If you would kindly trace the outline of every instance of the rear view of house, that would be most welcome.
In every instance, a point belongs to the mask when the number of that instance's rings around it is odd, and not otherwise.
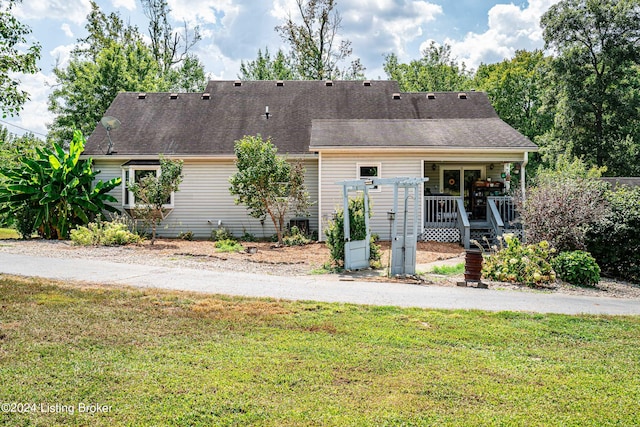
[[[522,186],[528,153],[538,149],[534,144],[499,118],[483,92],[400,93],[397,82],[389,81],[211,81],[204,93],[120,93],[105,114],[120,120],[120,128],[108,133],[100,124],[88,139],[85,155],[93,157],[102,180],[121,175],[124,185],[114,193],[120,208],[127,209],[136,204],[127,184],[159,169],[159,154],[184,160],[184,182],[166,206],[173,211],[159,233],[172,238],[182,231],[192,231],[197,237],[208,238],[214,228],[224,226],[238,236],[245,232],[260,236],[270,236],[275,232],[269,222],[248,217],[244,207],[236,205],[229,191],[229,178],[235,171],[234,142],[246,135],[260,135],[271,138],[281,154],[303,162],[306,168],[305,183],[315,204],[307,218],[292,218],[322,236],[324,227],[342,201],[342,189],[337,183],[344,180],[401,177],[428,178],[420,190],[423,198],[419,203],[420,233],[425,240],[460,241],[467,244],[472,232],[498,234],[514,224],[514,214],[508,192],[511,176],[518,176]],[[380,186],[369,190],[373,205],[372,231],[385,240],[390,229],[386,214],[393,204],[393,189]]]

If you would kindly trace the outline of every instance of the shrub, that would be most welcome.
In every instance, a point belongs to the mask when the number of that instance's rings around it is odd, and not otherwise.
[[[244,247],[234,239],[228,239],[224,240],[219,240],[214,243],[214,247],[215,247],[217,252],[239,252],[244,251]]]
[[[550,259],[555,250],[545,240],[537,244],[522,245],[520,241],[511,234],[507,234],[500,240],[502,248],[496,250],[491,254],[484,256],[482,273],[485,278],[498,281],[521,283],[528,285],[538,285],[555,281],[556,275],[550,263]]]
[[[243,234],[240,238],[241,241],[246,242],[255,242],[258,240],[256,236],[253,234],[245,230],[244,229]]]
[[[236,240],[233,235],[227,228],[223,227],[220,227],[211,231],[211,240],[214,241],[232,240]]]
[[[286,246],[302,246],[311,243],[311,240],[305,235],[301,232],[297,226],[293,226],[290,231],[283,239],[283,244]]]
[[[20,235],[22,239],[30,239],[33,234],[36,230],[36,219],[37,211],[25,203],[20,207],[15,210],[14,215],[14,221],[16,229]]]
[[[586,233],[589,225],[598,222],[606,212],[606,202],[604,195],[607,185],[597,179],[581,178],[576,179],[570,178],[554,177],[543,181],[528,190],[526,202],[517,199],[517,207],[525,226],[527,241],[531,243],[546,241],[559,250],[573,250],[586,248]]]
[[[582,251],[571,251],[569,252],[561,252],[557,257],[552,260],[552,266],[557,273],[560,279],[573,285],[588,286],[596,285],[600,280],[600,268],[593,257],[588,252]]]
[[[188,241],[190,241],[194,240],[194,235],[192,231],[187,231],[185,232],[180,232],[177,237],[180,239]]]
[[[589,227],[586,237],[586,243],[587,249],[597,261],[603,271],[610,275],[640,284],[640,231],[640,187],[632,188],[622,186],[607,193],[606,197],[609,203],[609,208],[606,214],[597,222]]]
[[[329,222],[328,226],[325,230],[325,234],[327,238],[327,246],[329,247],[331,260],[336,266],[344,266],[345,249],[344,226],[344,211],[341,209],[336,212],[335,220]],[[351,240],[364,240],[366,237],[366,231],[364,213],[364,197],[360,196],[353,199],[349,199],[349,217],[351,236]],[[374,236],[372,235],[370,241],[370,261],[376,264],[380,260],[381,254],[380,247],[376,245]],[[372,210],[369,208],[369,218],[373,215]]]
[[[126,223],[120,221],[100,222],[89,223],[87,226],[80,226],[75,229],[71,230],[70,237],[74,244],[86,246],[91,245],[102,245],[107,246],[124,245],[132,243],[137,243],[141,241],[141,237],[128,229]]]

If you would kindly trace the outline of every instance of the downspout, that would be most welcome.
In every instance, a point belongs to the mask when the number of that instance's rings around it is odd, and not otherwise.
[[[322,210],[322,191],[323,187],[322,182],[322,154],[320,151],[318,154],[318,176],[317,183],[318,205],[317,209],[318,231],[318,241],[324,241],[324,233],[322,221],[323,221]]]
[[[521,167],[521,189],[522,197],[523,201],[526,200],[526,184],[525,180],[526,174],[526,166],[528,163],[528,152],[524,152],[524,160]]]

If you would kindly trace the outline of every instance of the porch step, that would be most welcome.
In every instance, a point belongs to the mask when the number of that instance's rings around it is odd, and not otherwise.
[[[470,234],[470,239],[478,242],[485,250],[489,250],[491,246],[497,244],[497,241],[495,232],[492,228],[486,227],[471,227]]]

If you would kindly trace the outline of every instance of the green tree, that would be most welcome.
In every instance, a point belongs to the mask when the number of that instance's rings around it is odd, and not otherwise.
[[[17,136],[11,133],[5,128],[0,125],[0,164],[4,167],[13,167],[18,165],[20,157],[25,156],[31,158],[35,157],[37,148],[42,148],[45,142],[38,138],[32,133],[26,133],[21,136]]]
[[[124,45],[114,42],[100,50],[94,61],[76,57],[72,59],[67,67],[54,69],[57,80],[60,84],[56,86],[49,97],[49,110],[56,114],[49,133],[49,138],[69,142],[76,127],[89,136],[117,94],[124,91],[149,91],[160,90],[162,82],[158,80],[158,69],[149,49],[140,40],[132,44]]]
[[[550,8],[541,18],[541,25],[544,31],[545,46],[557,52],[553,74],[554,96],[551,100],[556,110],[554,134],[548,136],[546,143],[559,145],[555,152],[566,151],[585,160],[590,165],[607,166],[610,174],[630,174],[640,172],[637,160],[639,137],[640,80],[638,64],[640,60],[640,4],[637,0],[563,0]]]
[[[629,188],[621,185],[614,190],[606,192],[606,197],[609,207],[603,217],[588,228],[586,243],[587,248],[593,255],[598,263],[607,274],[630,281],[636,284],[640,283],[640,232],[640,187]]]
[[[544,95],[549,83],[544,79],[550,66],[550,58],[545,56],[541,50],[530,51],[518,50],[514,57],[495,64],[481,64],[476,72],[475,79],[476,88],[486,92],[493,106],[500,118],[532,140],[548,131],[553,125],[553,113],[544,108]]]
[[[352,61],[348,67],[340,69],[340,64],[352,54],[351,41],[337,37],[341,24],[342,19],[337,9],[335,0],[296,0],[297,10],[301,23],[294,19],[290,14],[283,25],[277,26],[276,30],[284,41],[290,45],[292,58],[298,75],[304,80],[319,80],[341,78],[364,78],[364,68],[359,59]]]
[[[58,83],[49,97],[49,109],[56,114],[49,137],[56,140],[67,141],[73,136],[73,129],[79,129],[86,134],[90,134],[117,94],[123,91],[194,91],[203,90],[207,81],[202,63],[190,53],[193,43],[184,44],[181,37],[168,38],[168,31],[173,32],[167,17],[170,11],[163,0],[146,1],[154,21],[150,24],[151,43],[147,45],[136,27],[125,24],[117,13],[104,14],[96,3],[92,2],[92,10],[87,18],[87,37],[78,40],[78,46],[74,49],[70,63],[66,68],[57,67],[53,70]]]
[[[390,79],[398,81],[402,91],[409,92],[440,91],[454,91],[467,90],[472,87],[471,73],[467,71],[464,63],[459,63],[456,59],[451,57],[451,47],[446,44],[439,47],[435,42],[431,42],[429,46],[422,53],[422,58],[414,60],[407,64],[399,63],[396,54],[386,55],[384,69]]]
[[[29,46],[26,36],[31,33],[31,29],[17,20],[12,13],[12,8],[22,0],[1,0],[0,5],[0,109],[2,117],[13,116],[19,112],[24,104],[28,99],[28,93],[19,88],[20,81],[15,73],[35,74],[39,70],[36,63],[40,56],[41,47],[37,42]]]
[[[269,215],[275,227],[279,244],[283,244],[283,239],[287,214],[292,211],[296,214],[307,214],[309,206],[309,196],[304,185],[304,169],[301,161],[291,164],[283,157],[277,155],[277,148],[272,144],[271,139],[263,140],[261,135],[247,136],[235,143],[236,166],[238,170],[230,179],[230,193],[236,196],[235,203],[245,205],[252,217],[261,219]]]
[[[284,53],[280,48],[273,59],[267,47],[263,55],[261,48],[259,49],[255,60],[247,62],[241,61],[240,72],[237,77],[244,80],[296,80],[297,77],[290,59]]]
[[[145,176],[138,181],[130,185],[130,190],[133,194],[135,199],[134,216],[142,219],[151,227],[152,233],[151,245],[155,244],[157,226],[166,218],[170,211],[164,207],[170,199],[173,193],[178,191],[183,178],[182,172],[183,166],[182,160],[171,160],[160,156],[160,175],[150,174]]]
[[[85,140],[80,132],[76,130],[67,152],[60,145],[54,142],[51,148],[37,148],[35,158],[21,157],[19,166],[13,167],[0,168],[0,174],[5,180],[5,185],[0,188],[0,214],[6,213],[14,217],[16,221],[29,221],[29,227],[23,227],[23,235],[31,235],[26,231],[36,229],[42,237],[50,239],[68,239],[70,229],[78,225],[84,225],[101,216],[104,210],[116,212],[115,208],[105,203],[118,201],[107,193],[121,184],[121,178],[115,178],[106,182],[96,181],[96,176],[100,173],[92,169],[92,159],[80,160],[80,155],[84,150]]]

